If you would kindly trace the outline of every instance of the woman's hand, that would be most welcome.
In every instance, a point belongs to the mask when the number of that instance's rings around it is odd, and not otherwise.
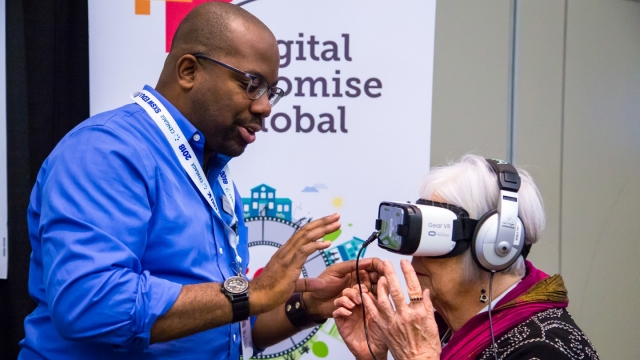
[[[335,300],[342,296],[343,290],[357,284],[355,261],[351,261],[339,262],[330,266],[321,273],[318,277],[323,282],[324,286],[318,290],[306,292],[304,294],[304,302],[308,312],[313,318],[324,319],[331,317],[336,308],[335,304]],[[381,267],[382,261],[377,258],[365,258],[359,260],[359,271],[360,279],[363,289],[374,289],[378,278],[377,267]]]
[[[359,293],[357,284],[355,286],[343,290],[342,297],[336,299],[334,303],[337,309],[332,313],[340,335],[349,349],[358,360],[373,359],[369,350],[367,343],[363,325],[362,310],[362,300]],[[368,313],[367,315],[367,325],[371,349],[374,353],[377,360],[386,359],[388,350],[379,327],[370,321]],[[365,286],[362,286],[363,296],[374,300],[369,300],[375,303],[375,298],[370,294]]]
[[[437,325],[435,321],[433,308],[429,295],[429,289],[422,291],[414,269],[408,261],[403,259],[401,265],[410,298],[422,297],[422,301],[413,301],[407,304],[401,287],[392,265],[388,260],[383,261],[384,276],[379,279],[377,289],[378,293],[377,302],[367,296],[363,298],[367,314],[370,320],[367,324],[377,332],[384,334],[383,338],[395,360],[432,359],[440,359],[441,347]],[[389,300],[389,294],[393,303],[393,307]]]

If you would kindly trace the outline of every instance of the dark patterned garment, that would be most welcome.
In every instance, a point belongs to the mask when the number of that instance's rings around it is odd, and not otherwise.
[[[590,341],[577,325],[566,310],[557,308],[540,312],[507,333],[496,341],[498,359],[503,360],[521,359],[526,360],[569,359],[584,359],[591,360],[600,358]],[[490,360],[495,358],[491,346],[478,356],[478,360]]]

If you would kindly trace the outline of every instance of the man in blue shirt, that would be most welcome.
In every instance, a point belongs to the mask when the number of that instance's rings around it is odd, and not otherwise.
[[[44,163],[32,192],[28,215],[32,249],[29,289],[38,306],[25,320],[26,337],[21,343],[20,359],[131,359],[192,358],[238,359],[243,352],[264,348],[331,316],[334,299],[353,283],[354,262],[340,263],[328,268],[318,279],[299,279],[307,256],[330,246],[317,240],[341,227],[336,214],[311,222],[299,230],[279,249],[258,277],[247,283],[242,276],[248,265],[247,229],[242,221],[242,203],[226,167],[231,158],[240,155],[260,130],[262,121],[284,93],[274,86],[278,77],[279,54],[276,39],[263,23],[239,7],[224,3],[206,3],[193,10],[181,23],[155,90],[147,85],[135,98],[135,103],[91,117],[67,134]],[[373,260],[365,259],[360,264],[367,271],[376,267]]]

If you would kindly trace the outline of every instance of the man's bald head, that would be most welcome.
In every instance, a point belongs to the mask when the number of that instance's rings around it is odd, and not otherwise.
[[[169,56],[171,58],[178,58],[184,54],[195,53],[203,53],[214,57],[218,56],[233,55],[235,47],[232,37],[232,23],[239,21],[246,27],[247,25],[266,32],[272,35],[270,30],[257,18],[239,6],[221,2],[209,2],[200,5],[192,10],[181,22],[174,36]]]
[[[256,99],[248,96],[247,89],[253,81],[252,76],[262,77],[269,84],[275,84],[278,80],[279,57],[277,41],[272,33],[260,20],[236,5],[218,2],[209,2],[196,7],[183,19],[174,36],[172,46],[155,89],[179,110],[205,137],[205,159],[214,152],[237,157],[244,151],[245,147],[255,139],[255,132],[259,131],[262,121],[271,113],[271,105],[266,95]],[[221,62],[240,70],[240,74],[220,65]],[[204,54],[209,60],[195,55]]]

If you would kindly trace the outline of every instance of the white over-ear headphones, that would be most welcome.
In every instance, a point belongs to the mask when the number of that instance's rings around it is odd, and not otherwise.
[[[497,208],[486,213],[479,219],[471,241],[471,254],[478,265],[483,269],[490,272],[497,272],[505,270],[514,263],[523,251],[525,240],[524,226],[518,215],[518,191],[520,187],[520,178],[515,167],[503,160],[491,159],[485,159],[496,174],[500,190]]]

